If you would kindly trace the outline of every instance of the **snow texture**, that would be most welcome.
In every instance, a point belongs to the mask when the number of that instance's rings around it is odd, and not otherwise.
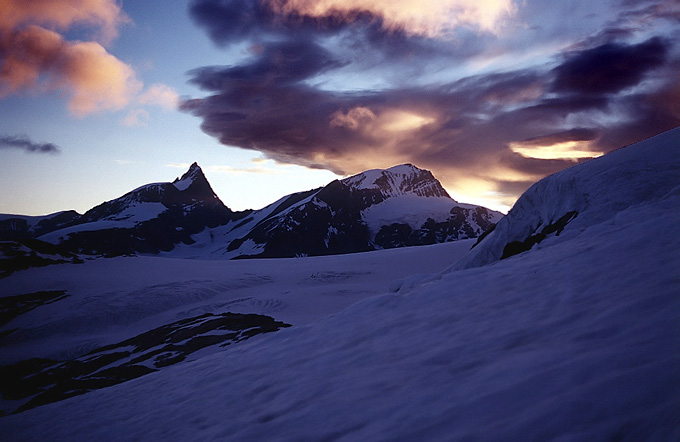
[[[468,255],[458,248],[472,241],[332,257],[230,262],[135,258],[93,261],[80,266],[32,269],[1,280],[4,294],[63,289],[72,296],[24,314],[6,326],[30,330],[21,343],[0,348],[4,360],[34,341],[44,345],[43,352],[55,345],[65,349],[86,338],[112,339],[130,335],[135,327],[151,329],[170,314],[179,315],[204,309],[254,309],[256,303],[236,303],[232,296],[277,299],[267,311],[275,318],[295,326],[208,354],[125,383],[0,419],[0,430],[6,440],[228,440],[240,441],[373,440],[671,441],[680,439],[680,190],[678,143],[679,129],[546,178],[527,192],[504,222]],[[522,240],[571,211],[578,211],[559,236],[552,234],[529,252],[498,260],[506,241]],[[56,316],[44,330],[40,321]],[[106,319],[88,317],[102,311]]]
[[[445,222],[451,215],[451,209],[455,207],[473,209],[479,206],[458,203],[448,197],[433,197],[425,198],[414,195],[399,195],[388,199],[378,204],[373,205],[362,211],[362,217],[374,237],[382,226],[388,226],[393,223],[406,223],[414,230],[421,228],[428,219],[432,219],[436,222]],[[498,222],[502,217],[502,213],[490,211],[491,222]],[[475,227],[479,227],[470,218],[468,222]]]
[[[368,189],[379,190],[383,196],[387,198],[402,195],[416,195],[426,197],[450,197],[437,180],[432,175],[429,171],[420,169],[410,164],[403,164],[386,169],[372,169],[344,179],[343,178],[342,183],[347,186],[359,190],[366,190]]]
[[[87,231],[92,231],[117,228],[131,228],[140,223],[146,221],[156,218],[168,209],[162,203],[158,202],[131,202],[123,211],[96,221],[80,224],[51,232],[39,237],[40,240],[56,244],[67,237],[71,233]]]
[[[586,227],[612,219],[628,208],[653,201],[666,196],[670,192],[677,192],[680,187],[680,127],[635,145],[620,149],[607,155],[570,168],[548,177],[535,184],[522,195],[508,214],[472,253],[459,264],[461,268],[481,266],[498,260],[502,257],[505,246],[514,241],[523,241],[543,227],[551,225],[570,212],[577,214],[566,226],[562,235],[551,238],[551,243],[568,240],[581,233]]]

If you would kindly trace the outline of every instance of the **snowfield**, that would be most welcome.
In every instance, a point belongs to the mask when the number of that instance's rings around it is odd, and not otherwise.
[[[468,253],[475,240],[340,256],[280,260],[208,261],[151,257],[102,259],[79,265],[62,265],[22,271],[0,281],[3,296],[42,290],[65,290],[71,296],[21,315],[0,329],[20,328],[0,341],[3,363],[36,355],[77,354],[79,348],[114,342],[198,311],[264,313],[294,326],[228,347],[198,353],[188,360],[122,384],[0,418],[3,440],[172,440],[297,441],[304,440],[657,441],[680,441],[680,131],[675,130],[549,177],[530,189],[493,233]],[[545,237],[524,251],[500,260],[506,245],[545,233]],[[577,212],[560,230],[544,230],[571,211]]]
[[[401,279],[444,270],[452,260],[465,255],[475,240],[465,240],[429,246],[345,255],[299,259],[239,260],[211,260],[181,259],[149,256],[97,259],[77,265],[55,265],[16,273],[0,281],[3,295],[16,295],[48,290],[67,290],[68,298],[53,304],[46,305],[20,316],[0,330],[20,328],[0,344],[0,366],[33,357],[62,359],[76,356],[100,346],[122,341],[146,330],[174,321],[206,313],[234,312],[264,314],[294,325],[305,325],[340,311],[357,301],[386,292]]]

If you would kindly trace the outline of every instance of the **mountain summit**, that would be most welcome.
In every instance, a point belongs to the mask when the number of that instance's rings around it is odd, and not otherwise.
[[[207,184],[207,180],[204,175],[199,165],[196,162],[192,163],[187,172],[182,175],[183,176],[177,178],[172,182],[178,190],[182,191],[189,187],[196,181],[205,181]]]
[[[199,201],[205,204],[218,206],[223,204],[213,190],[199,165],[195,162],[193,162],[187,172],[180,177],[175,179],[172,184],[180,193],[176,195],[181,195],[181,199],[185,202],[189,200],[196,202]]]
[[[384,198],[396,196],[412,194],[417,196],[426,197],[450,197],[437,179],[427,170],[420,169],[411,164],[405,164],[382,170],[378,169],[369,170],[347,178],[342,180],[342,183],[349,187],[362,190],[369,189],[378,189]]]

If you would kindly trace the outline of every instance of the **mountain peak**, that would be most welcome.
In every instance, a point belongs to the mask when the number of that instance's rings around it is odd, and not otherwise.
[[[421,169],[410,163],[406,163],[394,166],[384,170],[397,174],[410,174],[416,172],[421,172],[427,170]]]
[[[200,180],[207,181],[200,167],[197,162],[193,162],[186,173],[185,173],[180,177],[175,179],[172,183],[178,190],[183,191],[193,184],[195,181]]]
[[[354,189],[375,189],[380,191],[384,197],[388,198],[393,196],[406,195],[410,194],[425,197],[450,197],[439,181],[434,177],[430,171],[420,168],[408,163],[391,167],[387,169],[372,169],[344,179],[343,178],[342,183]]]

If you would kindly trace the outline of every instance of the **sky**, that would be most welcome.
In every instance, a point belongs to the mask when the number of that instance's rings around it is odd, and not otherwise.
[[[167,0],[0,0],[0,213],[38,215],[72,209],[82,212],[147,183],[173,181],[196,160],[222,201],[233,210],[259,209],[287,194],[322,186],[335,179],[367,170],[409,163],[432,171],[456,200],[506,212],[523,191],[542,177],[680,125],[680,2],[645,0],[431,0]]]

